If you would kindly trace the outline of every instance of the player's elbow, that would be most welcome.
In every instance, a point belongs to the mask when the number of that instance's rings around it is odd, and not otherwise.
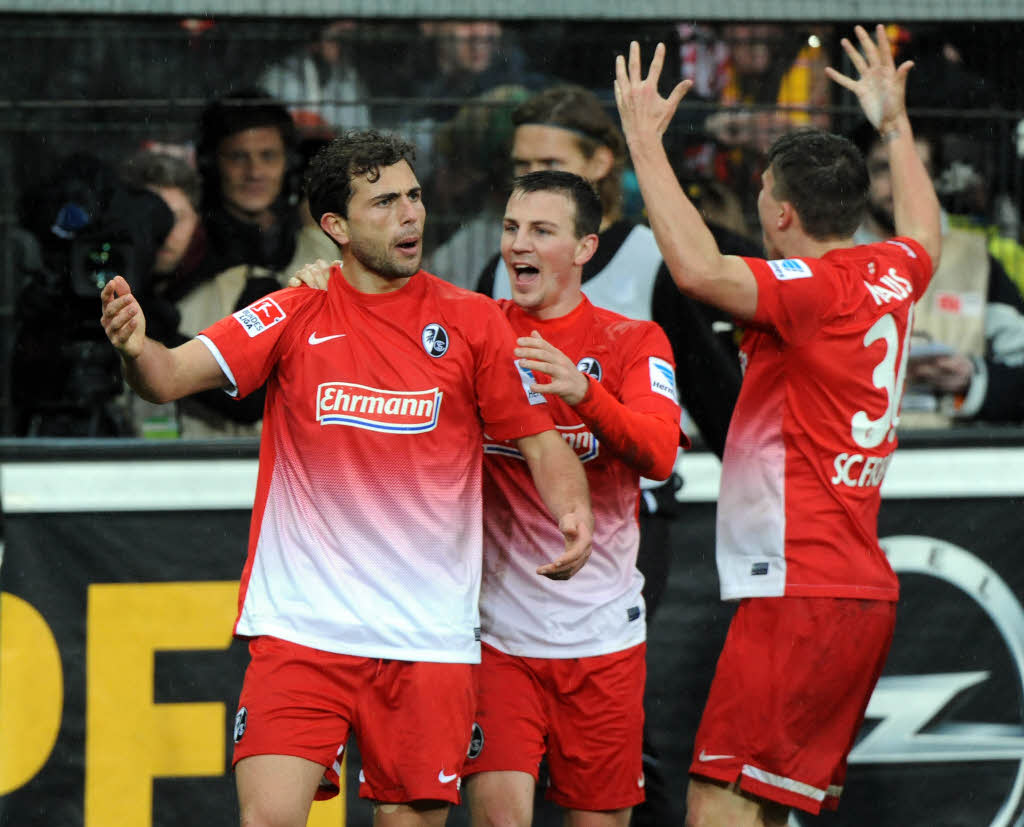
[[[669,479],[673,472],[677,455],[677,443],[673,441],[670,445],[666,440],[666,444],[651,454],[648,462],[638,469],[642,476],[655,481],[664,481]]]

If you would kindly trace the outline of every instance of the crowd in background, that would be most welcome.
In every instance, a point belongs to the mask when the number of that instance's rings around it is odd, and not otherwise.
[[[513,170],[509,158],[515,108],[540,90],[568,82],[590,91],[612,111],[610,66],[625,44],[622,25],[455,21],[254,21],[236,20],[64,21],[18,18],[16,50],[61,44],[61,70],[39,68],[3,82],[9,100],[10,157],[0,156],[19,201],[8,209],[14,264],[5,289],[17,303],[11,364],[12,431],[20,435],[249,435],[259,430],[259,398],[244,406],[200,399],[186,411],[125,411],[115,393],[118,365],[98,356],[90,332],[72,333],[88,299],[53,273],[131,265],[159,303],[160,338],[171,344],[276,287],[308,256],[332,257],[326,238],[310,220],[302,199],[302,172],[313,153],[345,128],[397,130],[417,144],[417,172],[432,214],[427,226],[425,268],[469,288],[497,249],[498,220]],[[997,263],[1001,293],[994,300],[988,279],[960,289],[958,312],[973,316],[981,332],[965,353],[987,382],[1008,382],[999,411],[975,401],[962,381],[937,404],[952,418],[1020,421],[1024,416],[1024,383],[1016,378],[1024,358],[1024,330],[1003,309],[1023,310],[1024,258],[1019,246],[1020,170],[1016,141],[1016,91],[981,44],[998,36],[992,28],[890,26],[890,35],[902,57],[918,62],[907,103],[930,116],[938,165],[932,170],[950,222],[981,239],[982,258]],[[825,83],[824,66],[843,64],[834,27],[788,23],[704,24],[670,21],[630,26],[629,37],[669,46],[664,87],[686,76],[695,84],[666,140],[676,173],[709,222],[758,244],[755,198],[768,144],[786,130],[808,125],[853,135],[860,126],[855,107]],[[147,252],[145,241],[132,237],[130,261],[97,260],[97,251],[71,242],[74,233],[88,229],[88,218],[61,212],[63,225],[51,216],[75,199],[75,185],[110,172],[109,192],[122,185],[159,195],[162,203],[146,202],[167,240]],[[623,215],[642,223],[643,207],[628,165],[621,172]],[[246,164],[261,166],[256,180],[231,185]]]

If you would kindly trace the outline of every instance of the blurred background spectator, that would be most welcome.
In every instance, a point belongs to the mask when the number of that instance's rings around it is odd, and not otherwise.
[[[513,129],[512,112],[515,106],[530,96],[530,92],[523,86],[509,85],[494,88],[463,105],[455,116],[438,129],[436,142],[437,166],[430,189],[430,219],[428,223],[424,262],[425,269],[458,285],[473,289],[483,263],[491,258],[500,245],[503,213],[511,180],[510,148]]]
[[[202,182],[201,220],[196,252],[163,288],[162,296],[174,303],[181,317],[176,334],[162,340],[170,346],[191,337],[220,318],[283,286],[292,270],[316,258],[335,259],[337,247],[303,215],[301,180],[305,164],[296,127],[284,106],[267,98],[264,90],[245,90],[210,103],[201,115],[196,159]],[[179,403],[182,436],[245,436],[257,433],[262,415],[263,393],[257,393],[237,401],[218,391],[189,397]]]
[[[965,226],[955,227],[944,209],[941,261],[926,292],[916,303],[907,379],[900,419],[904,427],[939,427],[957,421],[1024,422],[1024,300],[998,260],[988,252],[986,233]],[[866,123],[853,134],[866,158],[870,179],[868,218],[855,237],[859,243],[872,243],[894,235],[892,186],[887,151],[875,129]],[[945,205],[955,209],[975,200],[978,181],[963,170],[971,169],[961,161],[944,161],[940,149],[942,142],[923,128],[915,132],[917,150],[933,176],[946,183],[940,196]]]
[[[359,37],[358,21],[347,19],[332,22],[318,31],[314,40],[304,49],[267,68],[261,76],[259,85],[280,101],[286,103],[297,125],[303,132],[320,131],[336,132],[347,129],[363,129],[371,127],[370,92],[357,65],[356,47]]]

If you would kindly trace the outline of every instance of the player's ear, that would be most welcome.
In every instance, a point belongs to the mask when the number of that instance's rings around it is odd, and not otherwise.
[[[599,239],[598,234],[588,234],[578,240],[573,262],[577,266],[581,266],[590,260],[597,250]]]
[[[320,226],[338,245],[346,245],[349,241],[349,237],[347,221],[344,217],[336,213],[327,212],[322,215],[320,222]]]
[[[779,230],[786,230],[793,226],[795,222],[799,223],[799,218],[791,202],[785,201],[781,201],[779,205],[777,214],[774,219],[775,226]]]

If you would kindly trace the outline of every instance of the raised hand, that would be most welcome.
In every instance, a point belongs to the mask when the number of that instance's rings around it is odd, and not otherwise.
[[[646,78],[642,74],[639,44],[634,40],[630,45],[628,61],[621,55],[616,56],[614,90],[616,102],[627,141],[634,136],[651,132],[660,140],[672,119],[680,102],[692,85],[692,80],[680,81],[666,99],[658,93],[658,83],[664,62],[665,48],[663,43],[658,43]]]
[[[879,24],[876,28],[876,42],[872,41],[866,30],[860,26],[854,27],[863,55],[846,37],[841,40],[842,47],[859,73],[859,79],[855,80],[828,66],[825,71],[829,78],[855,94],[865,115],[874,127],[883,133],[902,116],[906,115],[905,100],[906,77],[913,66],[913,61],[902,62],[899,67],[895,66],[889,41],[883,25]]]
[[[101,322],[108,339],[126,359],[135,359],[141,354],[146,337],[146,328],[145,317],[127,282],[122,276],[118,275],[106,284],[101,293],[101,301],[102,309]]]

